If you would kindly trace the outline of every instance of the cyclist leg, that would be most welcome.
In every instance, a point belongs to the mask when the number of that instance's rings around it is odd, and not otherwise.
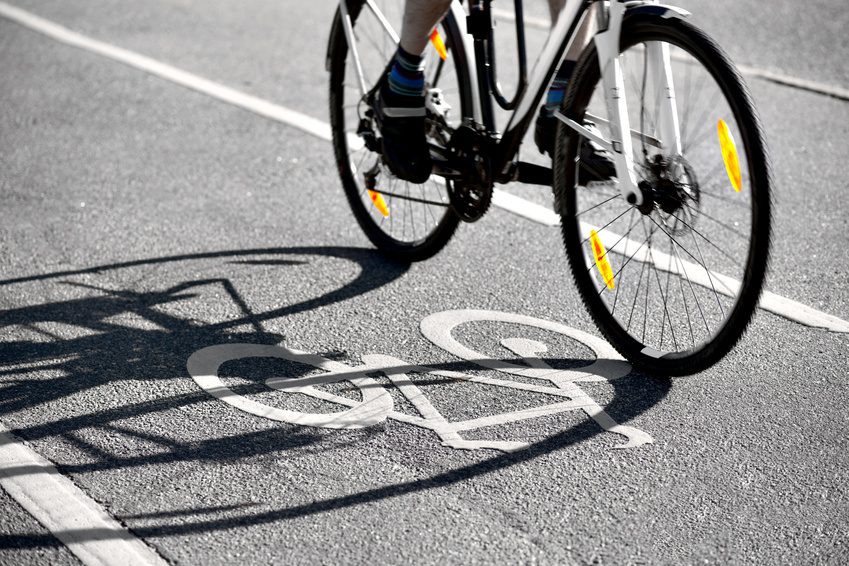
[[[596,30],[595,7],[593,6],[588,9],[586,18],[579,29],[572,44],[568,50],[551,86],[547,98],[546,105],[559,105],[562,100],[565,89],[578,58],[592,38]],[[549,0],[549,6],[551,14],[552,26],[556,25],[560,12],[565,4],[565,0]]]
[[[451,0],[406,0],[405,10],[400,41],[401,47],[408,53],[420,55],[424,52],[432,32],[450,8]]]
[[[568,82],[578,58],[591,39],[596,30],[595,19],[595,9],[593,5],[588,11],[587,16],[579,29],[571,46],[567,51],[548,92],[545,103],[541,108],[536,124],[534,139],[539,151],[553,156],[554,140],[557,123],[553,113],[560,107]],[[549,0],[552,28],[556,25],[560,13],[566,0]]]
[[[564,58],[550,87],[544,104],[540,109],[535,128],[534,139],[540,153],[554,155],[554,143],[557,127],[557,121],[553,114],[561,105],[568,83],[578,58],[592,38],[596,31],[595,5],[588,8],[588,12]],[[582,165],[579,182],[583,184],[590,181],[608,179],[615,176],[615,166],[609,155],[594,143],[584,139],[582,143],[581,152]],[[553,27],[556,23],[566,0],[549,0],[549,5]],[[594,129],[594,124],[584,123],[587,128]]]
[[[431,34],[450,6],[450,0],[406,0],[400,43],[390,72],[381,85],[377,108],[383,139],[383,152],[384,158],[391,171],[400,178],[415,183],[423,183],[430,175],[432,165],[425,137],[424,122],[426,114],[424,103],[423,54]]]

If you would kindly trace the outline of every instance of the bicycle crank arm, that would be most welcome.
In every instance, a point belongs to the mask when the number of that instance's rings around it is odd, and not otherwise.
[[[452,161],[449,157],[445,148],[430,143],[428,144],[431,158],[433,165],[432,174],[451,180],[461,180],[464,176],[464,172],[456,168],[457,164],[456,161]]]
[[[449,180],[461,180],[465,177],[462,172],[452,167],[452,163],[443,158],[436,158],[432,156],[432,161],[433,165],[432,174],[442,177]]]
[[[534,185],[551,186],[553,182],[553,173],[552,168],[521,161],[516,163],[515,174],[511,181]]]

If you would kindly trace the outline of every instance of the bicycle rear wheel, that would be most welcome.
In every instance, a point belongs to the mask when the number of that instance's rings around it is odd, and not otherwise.
[[[555,156],[555,202],[561,217],[562,233],[573,276],[588,311],[610,343],[635,365],[657,375],[687,375],[708,368],[727,354],[746,330],[757,304],[767,269],[770,241],[770,168],[762,130],[747,89],[728,58],[709,37],[684,21],[642,15],[627,17],[623,23],[620,47],[637,177],[645,202],[640,208],[625,202],[614,182],[578,182],[582,159],[582,137],[559,123]],[[579,123],[591,122],[603,130],[606,113],[595,46],[591,44],[579,61],[563,104],[563,113]],[[660,133],[662,100],[668,95],[651,80],[647,53],[662,44],[670,46],[671,74],[681,134],[681,153],[670,149]]]
[[[368,100],[361,92],[357,66],[346,39],[340,15],[338,12],[331,34],[328,56],[330,65],[330,111],[335,155],[343,186],[355,217],[369,239],[386,255],[404,262],[424,260],[439,252],[448,242],[457,228],[459,219],[450,207],[447,180],[433,175],[423,184],[409,183],[394,176],[381,158],[380,137]],[[386,30],[382,18],[400,32],[404,6],[404,0],[377,0],[368,4],[363,0],[349,0],[347,4],[353,28],[362,76],[367,89],[373,89],[384,74],[397,49],[397,43]],[[443,105],[428,107],[427,134],[430,143],[444,147],[461,120],[460,94],[465,70],[458,56],[455,37],[444,21],[438,29],[448,56],[444,61],[435,48],[429,46],[426,55],[425,84],[431,94],[441,97]]]

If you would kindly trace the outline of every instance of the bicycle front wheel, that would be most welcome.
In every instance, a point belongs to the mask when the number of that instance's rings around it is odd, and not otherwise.
[[[355,217],[369,239],[386,255],[405,262],[427,259],[441,250],[455,233],[459,219],[450,207],[447,180],[433,175],[423,184],[409,183],[394,176],[382,160],[380,148],[380,135],[368,100],[370,95],[361,91],[373,89],[385,73],[397,50],[397,38],[393,38],[388,27],[400,32],[405,0],[349,0],[347,4],[352,24],[357,57],[349,47],[339,12],[332,30],[328,55],[330,66],[330,106],[334,151],[343,186]],[[465,76],[455,37],[444,21],[438,29],[445,46],[445,60],[431,45],[426,52],[425,87],[435,104],[428,104],[427,133],[429,143],[444,147],[461,120],[461,76]]]
[[[767,269],[770,241],[770,170],[763,134],[750,97],[742,79],[721,49],[699,29],[679,20],[639,15],[624,19],[620,47],[637,180],[644,202],[640,207],[627,203],[612,180],[592,181],[586,167],[588,143],[564,124],[559,124],[555,157],[555,202],[561,217],[562,233],[573,276],[586,307],[605,337],[633,364],[654,374],[685,375],[704,370],[724,357],[742,336],[756,308]],[[607,121],[596,48],[592,43],[577,65],[561,110],[575,121],[604,129]],[[669,71],[652,69],[668,50]],[[680,145],[670,137],[664,121],[680,133]],[[661,72],[670,77],[669,90],[659,87]]]

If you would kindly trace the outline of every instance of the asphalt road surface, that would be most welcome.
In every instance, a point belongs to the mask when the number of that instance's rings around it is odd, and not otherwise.
[[[849,308],[849,225],[847,143],[849,139],[849,13],[841,0],[685,2],[695,22],[715,36],[745,72],[765,127],[774,169],[776,210],[772,267],[767,290],[811,309],[803,317],[762,309],[736,349],[717,366],[691,377],[663,381],[634,371],[602,341],[573,288],[557,229],[495,206],[479,223],[465,226],[434,259],[408,266],[390,262],[372,249],[346,205],[323,124],[327,121],[326,43],[335,6],[332,2],[186,0],[102,1],[14,0],[0,10],[0,564],[23,564],[844,564],[849,563],[847,359]],[[126,61],[134,53],[215,84],[206,92]],[[540,189],[508,185],[504,191],[550,207],[550,195]],[[245,99],[297,112],[286,116],[244,108]],[[108,48],[68,45],[67,29]],[[469,362],[474,357],[507,360],[495,368]],[[527,3],[530,15],[544,17],[543,2]],[[227,102],[222,93],[234,92],[251,97]],[[568,396],[552,384],[568,380]]]

